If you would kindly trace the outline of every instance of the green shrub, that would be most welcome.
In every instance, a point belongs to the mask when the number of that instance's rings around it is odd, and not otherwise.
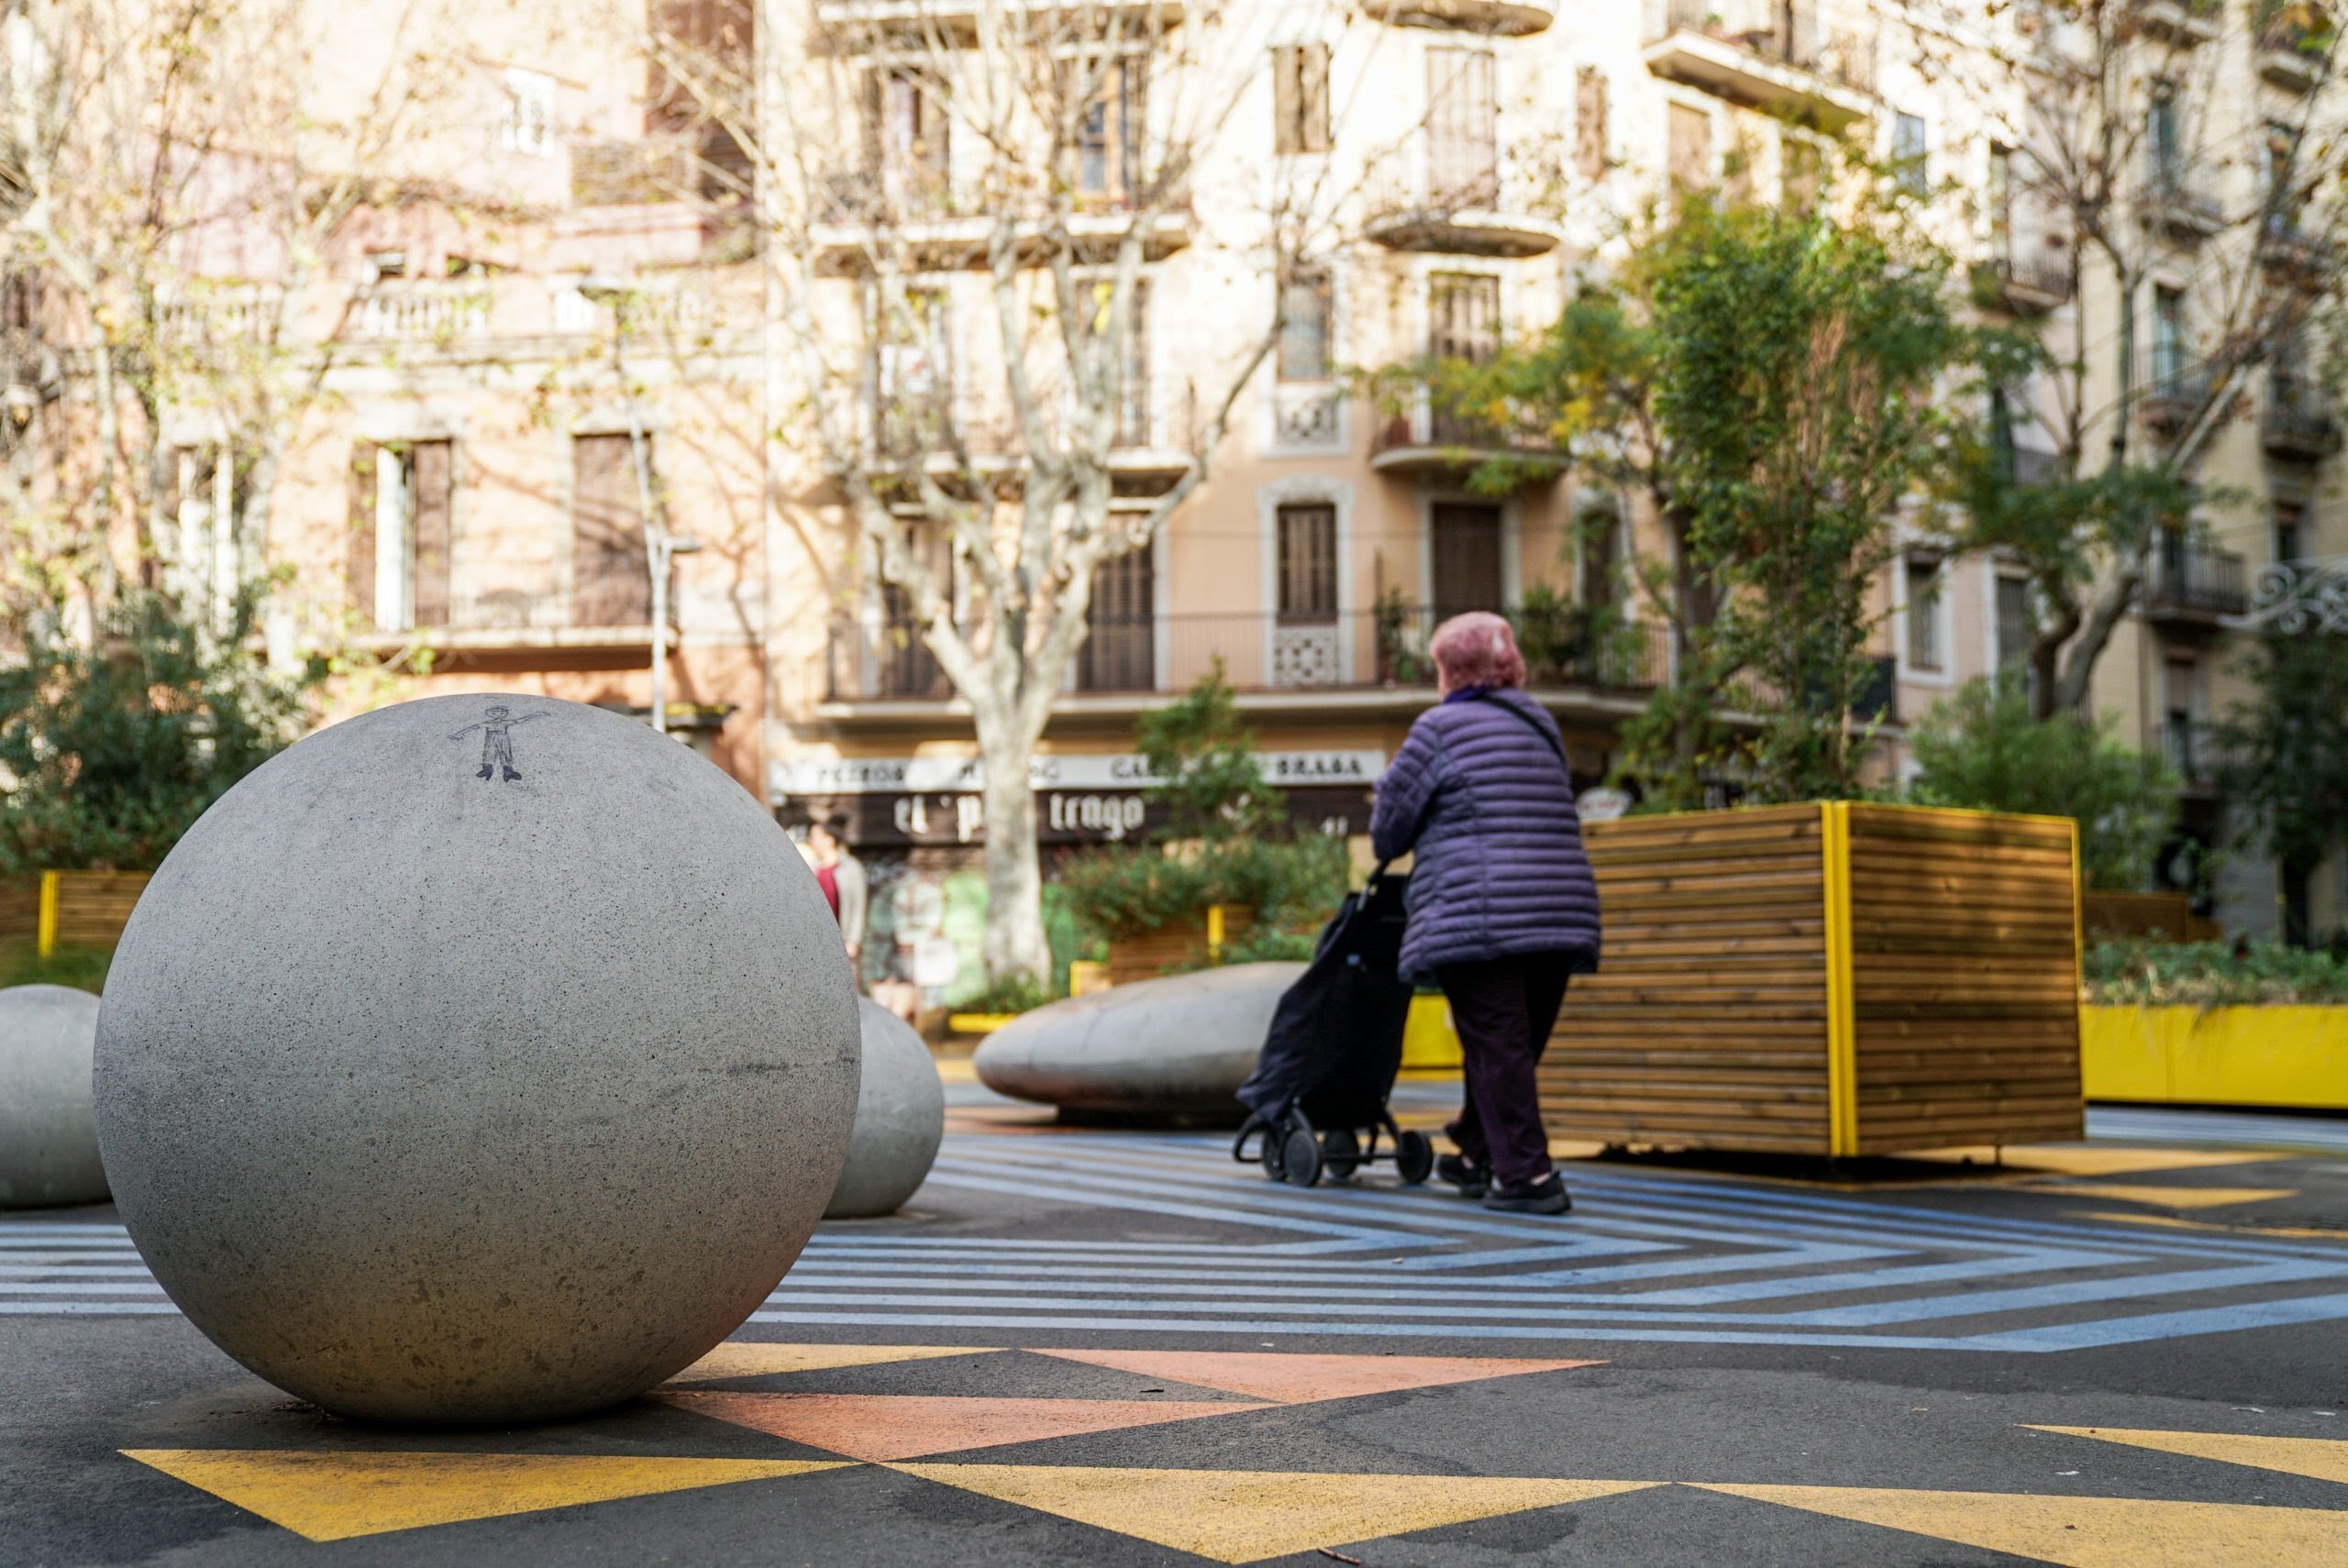
[[[0,988],[23,985],[42,984],[66,986],[101,994],[114,951],[110,947],[61,946],[44,959],[31,943],[12,943],[0,947]]]
[[[1909,798],[1922,804],[2070,817],[2078,823],[2082,867],[2088,883],[2115,891],[2145,887],[2154,859],[2175,828],[2177,778],[2161,761],[2109,739],[2108,724],[2092,725],[2066,715],[2042,721],[2032,717],[2023,681],[2010,675],[1996,682],[1972,681],[1948,701],[1936,704],[1910,737],[1920,770]]]
[[[960,1012],[981,1014],[1016,1014],[1040,1008],[1054,999],[1050,992],[1032,977],[1021,975],[991,981],[961,1000],[954,1010]]]
[[[2251,943],[2239,951],[2220,943],[2176,944],[2130,941],[2099,943],[2085,955],[2085,972],[2090,1000],[2102,1005],[2325,1005],[2348,1003],[2348,954],[2297,948],[2272,943]]]

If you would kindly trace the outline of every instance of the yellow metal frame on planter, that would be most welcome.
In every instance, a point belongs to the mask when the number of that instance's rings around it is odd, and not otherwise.
[[[53,955],[57,944],[62,873],[52,870],[40,873],[39,884],[36,948],[39,956],[45,959]]]
[[[1821,803],[1826,1001],[1826,1032],[1830,1153],[1837,1157],[1858,1153],[1855,1023],[1849,813],[1847,802]]]

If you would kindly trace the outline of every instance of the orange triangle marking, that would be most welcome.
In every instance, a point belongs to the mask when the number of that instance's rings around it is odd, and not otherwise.
[[[1281,1403],[1304,1403],[1600,1364],[1590,1360],[1544,1360],[1241,1353],[1050,1349],[1034,1353]]]
[[[683,1408],[813,1447],[866,1461],[891,1461],[1267,1408],[1259,1403],[1141,1400],[1130,1401],[946,1396],[849,1395],[669,1392],[655,1397]]]

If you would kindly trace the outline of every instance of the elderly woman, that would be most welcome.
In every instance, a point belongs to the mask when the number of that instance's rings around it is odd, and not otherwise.
[[[1371,837],[1381,860],[1414,853],[1401,964],[1405,979],[1439,981],[1449,1001],[1464,1055],[1465,1106],[1447,1132],[1460,1152],[1438,1162],[1438,1174],[1490,1209],[1562,1214],[1571,1202],[1550,1160],[1537,1100],[1535,1070],[1573,974],[1595,971],[1600,939],[1600,905],[1582,845],[1562,739],[1552,716],[1522,690],[1526,669],[1508,623],[1497,614],[1475,613],[1445,621],[1431,642],[1442,701],[1419,717],[1377,789]]]

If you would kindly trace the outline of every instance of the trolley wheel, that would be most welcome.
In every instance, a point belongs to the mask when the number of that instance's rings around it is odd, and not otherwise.
[[[1276,1125],[1264,1128],[1259,1157],[1261,1165],[1268,1179],[1278,1182],[1285,1179],[1283,1154],[1285,1140],[1283,1130]]]
[[[1322,1172],[1322,1155],[1312,1130],[1304,1124],[1290,1127],[1283,1141],[1281,1178],[1290,1184],[1300,1187],[1309,1187],[1318,1184]]]
[[[1398,1136],[1395,1158],[1397,1172],[1404,1182],[1412,1185],[1423,1184],[1433,1172],[1435,1155],[1431,1140],[1423,1132],[1402,1131]]]
[[[1349,1180],[1361,1163],[1361,1147],[1354,1132],[1346,1128],[1330,1129],[1322,1134],[1320,1146],[1324,1165],[1330,1179],[1341,1182]]]

